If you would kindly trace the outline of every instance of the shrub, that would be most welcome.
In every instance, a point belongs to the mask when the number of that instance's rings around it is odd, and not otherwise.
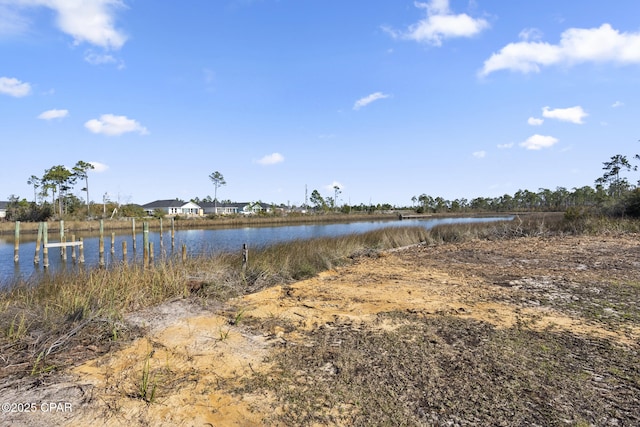
[[[640,218],[640,189],[636,189],[629,193],[624,202],[624,214],[631,217],[636,218]]]

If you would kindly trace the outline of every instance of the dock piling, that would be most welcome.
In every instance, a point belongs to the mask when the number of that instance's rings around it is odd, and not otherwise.
[[[20,231],[20,221],[16,221],[15,224],[15,229],[14,250],[14,263],[18,264],[19,260],[19,251]]]

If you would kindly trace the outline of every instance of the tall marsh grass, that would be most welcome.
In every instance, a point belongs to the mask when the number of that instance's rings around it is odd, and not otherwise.
[[[148,268],[135,264],[123,264],[104,269],[91,269],[54,273],[43,276],[35,283],[27,281],[14,283],[8,290],[0,293],[0,349],[6,365],[21,367],[18,372],[33,372],[33,360],[38,365],[62,363],[55,356],[68,348],[116,341],[134,333],[124,321],[125,314],[159,304],[168,300],[192,296],[219,301],[279,283],[285,283],[314,275],[319,272],[350,261],[355,255],[372,253],[379,250],[418,243],[427,239],[429,232],[422,227],[382,229],[359,235],[296,241],[278,244],[250,252],[247,269],[243,270],[241,253],[223,253],[215,255],[189,258],[184,262],[176,257]]]

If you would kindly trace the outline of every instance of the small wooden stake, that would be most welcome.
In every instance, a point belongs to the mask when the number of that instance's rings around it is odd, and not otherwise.
[[[49,262],[48,249],[47,244],[48,246],[48,223],[44,221],[43,226],[43,266],[45,269],[49,267]]]
[[[135,222],[135,218],[132,218],[132,248],[135,254],[136,248],[136,239]]]
[[[127,261],[127,244],[125,240],[123,240],[122,243],[122,249],[123,259],[123,263],[126,263]]]
[[[60,220],[59,222],[60,228],[60,242],[64,244],[65,239],[64,232],[64,220]],[[66,260],[66,247],[61,245],[60,250],[61,259]]]
[[[80,264],[84,264],[85,261],[84,254],[83,238],[81,238],[78,240],[82,243],[79,246],[79,262]]]
[[[186,244],[183,244],[182,247],[182,262],[185,263],[187,258],[187,249]]]
[[[172,250],[174,249],[175,245],[175,218],[171,218],[171,246]]]
[[[14,263],[18,263],[19,261],[19,251],[20,231],[20,221],[16,221],[15,224],[15,229],[14,250]]]
[[[34,264],[37,265],[39,264],[40,253],[40,249],[42,242],[43,228],[43,224],[41,221],[38,226],[38,231],[35,250],[34,260]]]
[[[104,220],[102,219],[100,220],[99,241],[99,264],[100,268],[105,266],[104,251]]]
[[[244,245],[243,243],[242,254],[242,271],[243,275],[245,274],[247,266],[248,260],[248,250],[246,242]]]
[[[149,263],[149,229],[148,222],[144,221],[146,222],[143,222],[143,265],[145,268],[148,267]]]
[[[74,244],[71,248],[71,255],[72,261],[75,265],[76,261],[76,248]],[[76,240],[75,235],[72,234],[71,237],[71,242],[75,242]]]

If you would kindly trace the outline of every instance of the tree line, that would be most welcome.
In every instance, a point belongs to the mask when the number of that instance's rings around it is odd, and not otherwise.
[[[519,190],[512,195],[506,194],[496,197],[461,198],[449,200],[439,196],[432,196],[425,193],[412,197],[410,206],[397,207],[387,203],[372,205],[338,205],[338,198],[342,189],[338,186],[333,186],[333,196],[323,197],[318,190],[313,190],[310,199],[311,205],[304,204],[302,208],[310,208],[316,212],[338,212],[342,213],[388,211],[395,209],[411,209],[419,213],[450,213],[545,211],[565,211],[569,209],[580,209],[612,215],[625,215],[640,217],[640,187],[629,182],[628,173],[637,171],[638,167],[632,164],[626,156],[618,154],[603,163],[603,175],[595,180],[594,185],[573,188],[557,187],[553,190],[539,187],[538,191]],[[42,176],[31,175],[27,182],[34,190],[33,203],[11,194],[7,211],[7,220],[41,221],[54,217],[72,216],[76,218],[105,215],[109,212],[127,217],[139,217],[147,215],[140,206],[133,204],[121,205],[104,199],[102,205],[90,204],[88,172],[94,168],[93,164],[79,160],[71,170],[59,164],[45,170]],[[202,199],[194,198],[193,201],[217,202],[217,189],[227,184],[222,174],[217,171],[208,176],[214,186],[215,196]],[[84,186],[79,190],[85,193],[86,201],[81,200],[71,192],[79,183]],[[640,160],[640,155],[636,154],[633,159]]]
[[[594,186],[575,187],[570,190],[564,187],[557,187],[553,190],[539,187],[538,191],[519,190],[512,195],[506,194],[496,197],[480,197],[469,200],[464,198],[449,200],[424,194],[412,197],[412,206],[418,213],[429,212],[491,212],[524,211],[565,211],[571,208],[580,208],[605,214],[614,215],[621,215],[640,216],[640,190],[637,185],[632,185],[626,175],[628,172],[637,171],[637,166],[631,164],[626,156],[618,154],[611,157],[609,161],[603,163],[604,174],[595,180]],[[640,160],[640,155],[634,155],[635,159]]]
[[[41,221],[57,215],[61,217],[69,212],[69,207],[76,208],[83,204],[71,191],[78,182],[82,182],[85,186],[80,190],[86,193],[86,214],[90,217],[89,206],[89,194],[88,171],[95,168],[91,163],[80,160],[70,169],[62,165],[57,165],[45,170],[42,176],[32,175],[27,179],[27,184],[33,187],[34,197],[31,203],[14,195],[9,196],[9,202],[7,218],[12,220]],[[51,203],[45,202],[51,194]]]

